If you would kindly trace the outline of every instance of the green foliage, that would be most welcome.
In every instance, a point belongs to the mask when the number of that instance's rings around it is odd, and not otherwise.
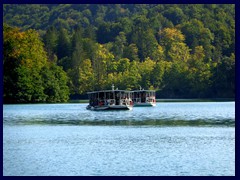
[[[49,61],[50,59],[51,61],[56,63],[57,61],[56,57],[57,51],[57,46],[58,36],[56,28],[52,27],[47,30],[45,35],[44,36],[44,41],[45,47],[48,57]]]
[[[203,46],[199,46],[195,47],[194,53],[188,63],[189,63],[189,73],[188,78],[190,83],[191,89],[191,94],[194,94],[195,97],[199,97],[200,98],[205,97],[208,92],[209,94],[207,87],[211,84],[211,80],[210,79],[212,76],[210,64],[204,62],[205,55]]]
[[[141,87],[146,89],[150,87],[151,85],[151,80],[150,82],[151,78],[152,72],[154,68],[155,64],[155,62],[149,58],[146,58],[145,61],[139,64],[139,72],[141,76],[141,80],[140,85]]]
[[[229,57],[223,57],[221,62],[217,65],[214,67],[213,74],[213,84],[215,95],[216,97],[221,96],[226,98],[227,97],[234,97],[235,89],[235,55],[233,54]],[[231,95],[233,96],[228,96]]]
[[[61,67],[57,66],[54,64],[50,63],[42,69],[41,73],[43,82],[42,87],[44,88],[44,92],[47,97],[46,98],[46,102],[66,102],[69,98],[69,89],[67,85],[68,79],[67,74],[63,71]]]
[[[151,83],[154,89],[160,90],[165,87],[165,83],[163,77],[164,79],[164,75],[168,72],[170,67],[171,67],[171,62],[164,61],[160,60],[162,61],[157,62],[152,71],[150,76],[151,80]]]
[[[206,58],[211,58],[211,51],[213,50],[212,41],[214,40],[214,36],[208,28],[205,28],[203,22],[200,21],[196,19],[192,19],[192,20],[181,25],[182,27],[181,29],[184,34],[186,34],[186,42],[188,46],[192,49],[193,49],[197,46],[203,46],[205,50]]]
[[[124,48],[123,57],[127,58],[132,61],[139,61],[138,53],[138,49],[136,45],[137,44],[130,44],[129,46],[125,46]]]
[[[235,97],[235,4],[191,4],[187,5],[175,4],[138,4],[134,5],[130,4],[43,4],[39,5],[31,4],[25,5],[3,4],[3,21],[13,26],[19,26],[21,30],[4,25],[4,57],[3,61],[4,67],[4,102],[58,102],[67,100],[69,93],[73,95],[84,94],[88,91],[104,89],[110,89],[112,83],[120,89],[137,89],[141,86],[146,89],[158,89],[161,97],[171,98],[198,97]],[[43,38],[44,44],[39,40]],[[29,28],[37,29],[38,33],[34,30]]]
[[[71,45],[69,36],[67,30],[61,27],[59,31],[58,37],[57,50],[57,55],[59,60],[65,57],[66,57],[70,56],[71,52]]]
[[[19,29],[14,28],[4,25],[4,102],[16,103],[17,102],[46,102],[44,101],[53,102],[62,102],[68,100],[68,88],[66,85],[67,81],[66,80],[67,77],[65,72],[59,67],[53,64],[51,67],[55,67],[43,71],[43,69],[49,68],[50,64],[47,60],[47,55],[43,48],[43,44],[40,40],[39,36],[37,32],[31,29],[25,32],[20,32]],[[50,95],[47,89],[51,89],[51,91],[55,91],[59,94]],[[46,86],[50,83],[55,83],[55,86]],[[57,73],[54,78],[51,77],[52,73]],[[51,98],[52,95],[55,98]]]
[[[32,30],[31,29],[25,32],[20,32],[18,29],[5,26],[4,31],[4,82],[6,82],[6,88],[4,85],[4,99],[15,102],[40,102],[45,100],[45,96],[43,92],[42,84],[40,74],[42,67],[44,67],[47,62],[46,54],[43,48],[43,44],[39,39],[38,33]],[[7,86],[14,87],[14,89],[8,89],[10,88]],[[10,72],[13,71],[14,73]]]

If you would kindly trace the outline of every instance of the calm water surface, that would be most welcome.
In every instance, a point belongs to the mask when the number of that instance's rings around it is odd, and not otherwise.
[[[235,175],[235,102],[204,102],[188,103],[158,103],[156,107],[137,107],[130,111],[115,111],[101,112],[89,111],[85,109],[87,104],[49,104],[27,105],[3,105],[3,176],[14,175],[18,176],[25,175],[98,175],[102,176],[109,175],[154,175],[158,176],[167,175],[212,175],[216,176]]]

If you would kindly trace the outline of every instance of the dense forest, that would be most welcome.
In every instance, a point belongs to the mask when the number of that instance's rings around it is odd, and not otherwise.
[[[4,103],[55,102],[65,102],[69,99],[83,97],[87,91],[110,89],[112,84],[119,89],[135,90],[141,87],[145,89],[156,89],[158,98],[235,98],[235,4],[229,4],[108,4],[40,4],[17,4],[3,4],[3,35]]]

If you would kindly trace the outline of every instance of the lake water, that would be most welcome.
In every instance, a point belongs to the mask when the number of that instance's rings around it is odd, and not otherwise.
[[[131,111],[106,111],[98,112],[86,110],[87,104],[57,104],[3,105],[3,175],[24,176],[41,176],[48,175],[63,176],[67,175],[76,176],[105,176],[109,175],[116,176],[126,175],[159,176],[230,176],[235,175],[235,102],[185,102],[183,103],[157,103],[157,107],[136,107]]]

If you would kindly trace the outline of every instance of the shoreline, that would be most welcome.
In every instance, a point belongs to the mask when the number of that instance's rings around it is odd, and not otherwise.
[[[234,101],[235,103],[235,99],[233,98],[214,98],[210,99],[212,98],[200,99],[195,98],[191,99],[156,99],[156,102],[227,102]],[[90,101],[87,99],[82,99],[78,100],[69,100],[68,103],[87,103]]]
[[[183,99],[156,99],[156,102],[163,102],[161,103],[168,102],[180,102],[178,103],[183,102],[235,102],[235,98],[213,98],[199,99],[195,98],[189,99],[185,99],[181,98]],[[76,103],[89,103],[89,100],[87,99],[79,99],[77,100],[70,100],[66,102],[49,103],[45,102],[37,103],[3,103],[3,105],[9,105],[14,104],[18,105],[25,104],[59,104]]]

